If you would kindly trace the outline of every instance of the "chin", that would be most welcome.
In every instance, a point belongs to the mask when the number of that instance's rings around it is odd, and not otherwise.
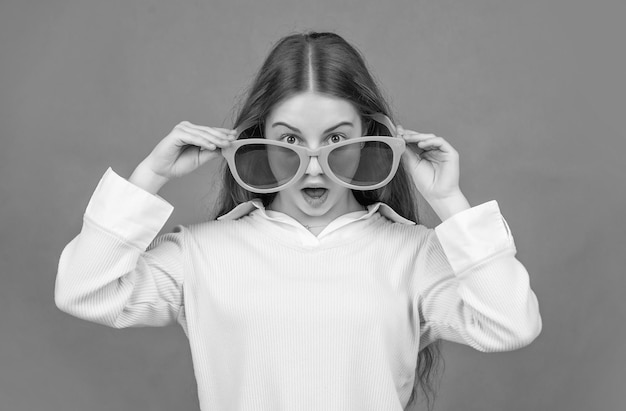
[[[313,207],[305,203],[306,204],[303,204],[299,207],[302,212],[307,215],[312,216],[318,217],[323,216],[329,212],[332,207],[325,204],[323,206],[319,207]]]

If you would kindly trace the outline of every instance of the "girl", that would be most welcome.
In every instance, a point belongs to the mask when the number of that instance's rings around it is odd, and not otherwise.
[[[527,271],[516,258],[513,238],[495,200],[471,208],[459,187],[459,155],[444,138],[394,127],[389,109],[359,53],[341,37],[328,32],[287,36],[276,44],[260,70],[232,130],[181,122],[165,137],[126,180],[108,169],[88,204],[81,233],[68,244],[61,255],[55,293],[56,306],[69,314],[113,327],[181,325],[189,339],[202,410],[402,410],[409,407],[421,385],[430,403],[438,340],[456,341],[486,352],[513,350],[529,344],[540,332],[541,322],[536,297],[530,288]],[[156,194],[165,183],[222,157],[226,158],[218,219],[185,227],[179,226],[171,233],[156,237],[173,208]],[[415,189],[427,200],[443,222],[433,230],[419,224]]]

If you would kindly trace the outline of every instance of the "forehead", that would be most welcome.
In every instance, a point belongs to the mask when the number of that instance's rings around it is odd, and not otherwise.
[[[270,126],[276,122],[284,122],[299,129],[302,128],[313,131],[319,129],[323,130],[340,122],[348,121],[354,123],[356,126],[360,124],[360,115],[350,101],[314,92],[304,92],[290,97],[277,104],[271,111],[266,121],[266,125]]]

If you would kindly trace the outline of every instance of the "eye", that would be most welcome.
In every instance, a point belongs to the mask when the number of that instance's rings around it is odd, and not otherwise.
[[[289,144],[296,144],[298,141],[298,137],[292,134],[282,134],[280,140]]]
[[[334,133],[330,135],[329,134],[328,141],[331,143],[338,143],[344,140],[345,138],[346,137],[342,134],[338,133]]]

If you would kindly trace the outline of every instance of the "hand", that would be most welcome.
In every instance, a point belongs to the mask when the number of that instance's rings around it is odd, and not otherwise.
[[[229,145],[231,141],[235,141],[235,130],[202,126],[193,124],[187,121],[183,121],[174,127],[172,131],[162,140],[157,145],[149,155],[137,168],[129,180],[139,186],[155,194],[168,180],[189,174],[209,161],[221,155],[220,149]]]
[[[447,198],[460,193],[459,182],[459,156],[456,150],[445,140],[432,134],[419,133],[411,130],[406,130],[398,124],[397,129],[397,134],[407,142],[407,150],[402,154],[409,172],[422,196],[430,202]]]

